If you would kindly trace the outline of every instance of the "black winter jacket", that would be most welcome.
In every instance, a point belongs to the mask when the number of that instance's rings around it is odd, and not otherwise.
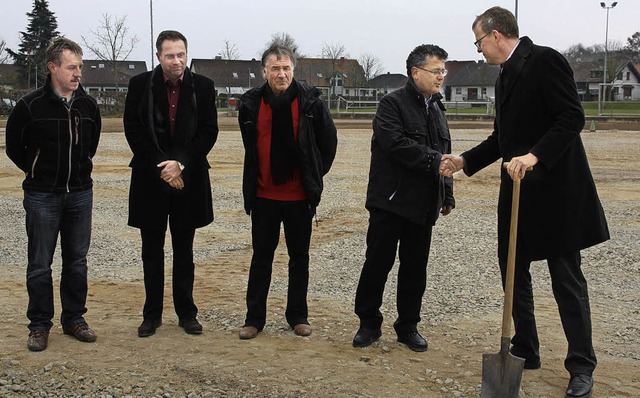
[[[298,96],[300,113],[299,122],[298,143],[300,147],[302,163],[301,167],[302,181],[309,205],[313,210],[319,204],[323,188],[323,176],[329,172],[336,154],[337,142],[337,131],[327,106],[320,96],[320,91],[316,88],[299,83],[294,79],[291,84],[298,84]],[[240,99],[238,119],[245,149],[243,184],[244,208],[248,215],[253,210],[257,193],[258,164],[256,142],[257,144],[257,132],[256,127],[260,102],[263,98],[266,83],[243,94]]]
[[[425,98],[410,79],[404,87],[383,97],[373,121],[373,135],[371,145],[371,160],[366,205],[366,209],[379,209],[396,214],[416,224],[427,225],[434,225],[444,204],[456,207],[453,195],[453,179],[440,176],[438,170],[442,155],[451,151],[451,140],[447,121],[444,114],[444,107],[440,101],[442,97],[439,93],[432,96],[429,108],[426,107]]]
[[[76,91],[68,109],[60,97],[52,90],[50,74],[44,86],[27,94],[17,102],[8,119],[6,129],[6,151],[8,156],[26,175],[22,185],[25,190],[49,192],[67,192],[85,190],[92,187],[92,160],[97,148],[101,127],[101,116],[95,99],[87,94],[80,85]]]

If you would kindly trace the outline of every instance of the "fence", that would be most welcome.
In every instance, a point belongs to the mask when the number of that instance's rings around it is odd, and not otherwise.
[[[490,101],[442,101],[447,109],[447,114],[452,115],[494,115],[494,103]],[[380,101],[366,101],[345,99],[344,97],[339,97],[337,101],[336,110],[337,114],[362,115],[372,115],[376,113],[377,107]]]

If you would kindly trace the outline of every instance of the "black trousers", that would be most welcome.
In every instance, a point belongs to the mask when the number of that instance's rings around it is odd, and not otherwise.
[[[565,335],[568,342],[568,349],[564,367],[572,374],[578,373],[591,375],[596,366],[597,362],[592,342],[592,332],[591,317],[587,283],[581,269],[581,259],[580,252],[576,251],[565,255],[547,259],[552,284],[552,288],[559,312]],[[530,270],[531,260],[517,256],[514,280],[514,287],[513,316],[515,329],[515,333],[511,341],[513,346],[511,350],[514,354],[530,360],[539,359],[539,341],[534,312],[534,303]],[[507,260],[500,258],[499,262],[504,286]]]
[[[417,324],[421,320],[420,315],[422,300],[426,287],[427,265],[432,232],[432,226],[414,224],[401,217],[389,212],[371,209],[370,214],[367,241],[366,259],[361,274],[356,294],[355,305],[355,312],[360,319],[360,327],[364,328],[379,329],[384,318],[380,312],[386,281],[395,261],[397,251],[399,251],[399,263],[397,289],[397,307],[398,317],[394,324],[396,331],[414,330]]]
[[[309,275],[309,250],[312,226],[312,213],[306,201],[278,201],[258,198],[254,208],[251,213],[253,254],[250,267],[249,277],[246,297],[247,311],[245,326],[254,326],[259,330],[263,330],[266,320],[267,298],[271,280],[273,259],[280,237],[280,225],[283,224],[286,245],[289,257],[288,270],[288,284],[287,305],[285,314],[288,324],[293,327],[298,324],[308,324],[307,294]]]
[[[171,237],[173,252],[173,264],[172,283],[174,307],[179,319],[190,319],[196,317],[198,311],[193,299],[194,270],[193,253],[193,245],[195,230],[175,230],[171,227]],[[164,282],[164,249],[166,230],[141,229],[142,245],[142,255],[146,298],[143,311],[144,319],[154,320],[161,319],[163,310]]]

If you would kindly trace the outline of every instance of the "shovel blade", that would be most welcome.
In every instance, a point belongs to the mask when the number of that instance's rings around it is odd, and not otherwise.
[[[508,350],[505,352],[501,352],[494,354],[484,353],[483,356],[481,397],[485,398],[518,398],[522,375],[524,367],[524,359],[514,356]]]

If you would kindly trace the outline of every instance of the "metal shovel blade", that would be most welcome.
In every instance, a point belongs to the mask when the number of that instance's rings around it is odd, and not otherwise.
[[[495,354],[489,353],[483,353],[482,372],[482,385],[481,396],[484,398],[518,398],[522,375],[524,367],[524,359],[513,355],[509,352],[508,347],[509,342],[507,342],[506,348]]]

